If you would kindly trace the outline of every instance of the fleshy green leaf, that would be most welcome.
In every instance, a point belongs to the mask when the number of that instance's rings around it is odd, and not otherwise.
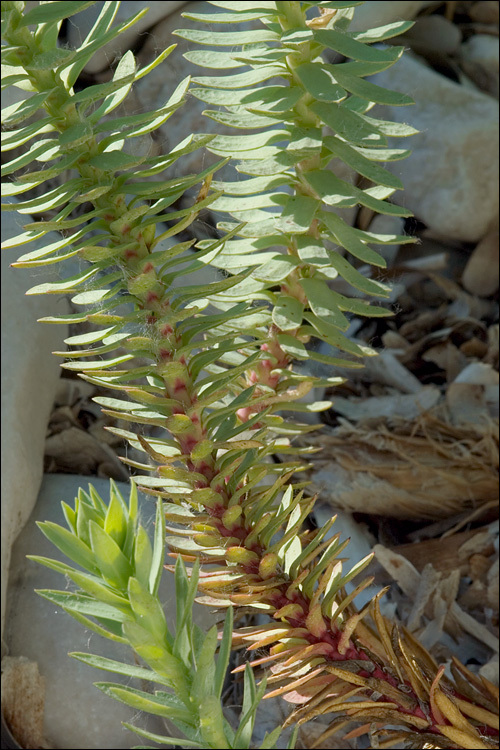
[[[91,544],[96,560],[96,562],[104,578],[112,585],[122,590],[126,588],[128,580],[132,573],[130,564],[115,541],[95,522],[89,521],[89,527]]]
[[[334,29],[318,29],[313,31],[314,39],[323,46],[333,50],[344,56],[358,61],[375,62],[382,62],[388,67],[401,57],[403,51],[403,47],[395,47],[381,50],[374,47],[371,47],[350,37],[345,34]]]
[[[256,31],[250,30],[245,31],[221,32],[206,31],[197,29],[174,30],[173,34],[192,42],[199,44],[206,44],[212,46],[221,46],[238,47],[242,45],[258,43],[278,41],[280,37],[279,33],[272,31],[260,29]]]
[[[312,278],[303,278],[298,281],[306,293],[309,305],[311,309],[317,317],[325,319],[329,323],[343,331],[348,330],[349,322],[342,314],[338,308],[334,297],[326,282],[320,279]]]
[[[82,2],[50,2],[33,8],[25,14],[24,13],[20,26],[27,26],[33,24],[52,23],[71,16],[93,5],[93,2],[86,1]]]
[[[304,306],[300,301],[293,297],[282,294],[278,296],[272,314],[273,321],[278,328],[283,331],[294,329],[299,327],[302,321],[303,312]]]
[[[346,91],[339,85],[340,81],[336,81],[332,74],[326,66],[316,63],[304,63],[296,68],[295,72],[302,83],[307,92],[311,94],[316,100],[326,102],[339,102],[346,98]]]

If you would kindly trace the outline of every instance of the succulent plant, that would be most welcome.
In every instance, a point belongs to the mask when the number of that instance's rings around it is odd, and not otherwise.
[[[59,229],[62,240],[21,256],[14,265],[32,268],[80,256],[86,263],[78,275],[34,287],[29,293],[71,293],[83,312],[44,320],[49,323],[89,322],[99,329],[67,339],[64,367],[122,397],[96,397],[104,412],[136,426],[130,430],[109,428],[144,453],[144,462],[123,459],[136,469],[128,507],[112,484],[108,504],[92,490],[80,493],[73,508],[63,503],[68,529],[45,523],[40,527],[51,541],[86,572],[47,559],[33,558],[71,578],[76,592],[40,592],[99,634],[130,645],[148,668],[118,664],[94,655],[75,655],[95,666],[147,679],[167,688],[151,694],[101,682],[100,689],[136,708],[171,718],[186,739],[163,738],[135,729],[153,741],[196,747],[250,747],[256,708],[267,687],[296,705],[286,724],[297,726],[321,714],[336,714],[321,740],[355,722],[350,737],[368,732],[378,747],[497,748],[496,688],[454,660],[448,675],[406,629],[386,619],[379,610],[381,593],[358,612],[353,599],[374,580],[366,577],[348,594],[345,587],[370,564],[371,554],[345,573],[340,555],[348,542],[329,535],[335,519],[316,531],[303,526],[316,501],[305,493],[305,482],[291,482],[309,448],[296,448],[292,439],[313,427],[284,418],[278,412],[319,411],[330,403],[300,401],[315,387],[338,384],[337,376],[316,377],[297,367],[296,361],[355,367],[375,352],[345,336],[350,315],[385,316],[391,311],[366,301],[366,296],[388,299],[390,287],[359,272],[348,257],[381,269],[386,263],[369,243],[401,244],[412,237],[374,234],[349,226],[336,211],[361,204],[379,213],[405,217],[410,212],[388,201],[402,183],[379,163],[405,157],[407,150],[389,148],[387,137],[412,135],[412,127],[368,116],[373,104],[407,105],[410,98],[378,87],[364,78],[395,64],[404,48],[372,46],[404,31],[412,24],[400,22],[362,32],[347,31],[357,2],[257,2],[255,7],[238,2],[212,2],[222,13],[185,13],[198,23],[227,23],[228,31],[182,30],[175,33],[193,43],[217,48],[186,53],[191,61],[223,73],[182,81],[162,107],[152,112],[109,118],[137,80],[166,60],[173,46],[139,71],[131,51],[123,55],[110,82],[73,90],[89,57],[143,15],[112,28],[118,3],[106,2],[85,41],[74,51],[56,46],[61,21],[92,3],[46,2],[24,14],[24,2],[2,2],[4,82],[29,92],[28,98],[2,111],[2,150],[24,146],[24,153],[4,165],[3,194],[19,197],[36,187],[37,195],[3,207],[25,213],[56,212],[52,220],[31,222],[7,246],[22,245]],[[190,134],[167,154],[153,157],[126,152],[131,139],[155,130],[183,105],[188,92],[212,107],[205,115],[239,131],[234,135]],[[267,652],[244,667],[245,695],[239,728],[233,729],[224,717],[220,699],[232,638],[232,646]],[[177,627],[175,635],[169,633],[157,594],[164,558],[164,520],[167,546],[176,557]],[[204,207],[227,214],[218,239],[163,244],[188,227]],[[196,591],[199,601],[228,610],[217,663],[215,630],[205,635],[190,620]],[[138,523],[136,486],[159,500],[154,545]],[[182,157],[203,146],[221,159],[197,174],[182,176]],[[270,622],[232,630],[233,607],[270,615]],[[360,173],[372,186],[361,189],[337,177],[329,164],[336,159]],[[224,272],[219,281],[193,284],[188,275],[212,265]],[[231,160],[244,179],[216,181],[212,176]],[[332,290],[328,282],[339,275],[357,291],[354,299]],[[199,196],[182,209],[164,212],[196,185]],[[71,169],[72,178],[45,193],[39,186]],[[270,668],[257,689],[250,666]],[[260,747],[274,747],[280,732],[279,726]],[[161,429],[161,438],[143,433],[141,424]],[[328,49],[351,62],[327,62]],[[267,459],[278,452],[291,460],[276,464]],[[317,341],[330,345],[331,355],[313,348]],[[163,181],[147,180],[166,171]]]

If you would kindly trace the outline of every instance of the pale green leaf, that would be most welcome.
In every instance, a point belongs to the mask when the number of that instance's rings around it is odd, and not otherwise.
[[[247,109],[239,108],[238,111],[231,111],[227,112],[221,111],[204,110],[203,115],[225,126],[246,129],[254,129],[268,127],[274,124],[281,124],[281,119],[249,113]]]
[[[306,293],[309,305],[316,316],[325,320],[340,330],[345,331],[349,325],[349,321],[344,317],[340,311],[333,295],[326,282],[320,279],[314,278],[303,278],[298,281]]]
[[[252,9],[259,11],[259,17],[266,15],[273,15],[277,13],[277,6],[275,0],[256,0],[252,5]],[[210,5],[233,11],[240,13],[242,10],[241,0],[236,1],[226,0],[211,0]],[[244,11],[246,11],[245,7],[243,6]]]
[[[123,726],[138,735],[154,742],[160,743],[160,745],[172,745],[191,748],[203,748],[203,745],[198,742],[186,739],[160,735],[132,725],[122,721]],[[174,724],[178,723],[172,718]]]
[[[230,13],[220,13],[214,14],[213,12],[207,14],[201,13],[183,12],[182,16],[198,22],[214,24],[215,23],[220,24],[229,23],[233,24],[262,18],[262,8],[255,9],[243,6],[240,5],[236,12]]]
[[[384,41],[395,36],[399,36],[405,33],[414,25],[414,21],[398,21],[379,27],[377,27],[363,31],[347,32],[348,35],[357,41],[368,43],[375,43]]]
[[[294,72],[302,83],[306,91],[312,95],[316,100],[326,102],[339,102],[346,98],[346,91],[340,86],[326,66],[318,63],[304,63],[296,68]]]
[[[278,254],[272,259],[265,263],[260,268],[256,269],[252,272],[252,277],[261,281],[270,281],[275,282],[284,280],[294,269],[297,265],[297,260],[290,256]]]
[[[202,67],[216,69],[231,69],[243,67],[245,64],[237,60],[233,56],[233,52],[209,50],[196,50],[192,51],[188,51],[183,54],[184,58],[189,61]]]
[[[93,552],[86,544],[76,537],[68,530],[52,522],[37,522],[37,525],[50,542],[55,546],[67,557],[80,566],[93,573],[98,573],[99,569]]]
[[[2,125],[15,125],[16,122],[21,122],[37,112],[38,110],[43,108],[43,105],[50,91],[44,91],[40,94],[34,94],[26,99],[14,103],[2,110]]]
[[[289,198],[285,205],[280,217],[275,224],[277,228],[285,233],[290,234],[304,233],[308,231],[315,216],[316,212],[320,206],[319,202],[312,197],[300,195],[296,195]]]
[[[334,73],[338,84],[348,91],[358,96],[379,104],[394,106],[404,106],[414,104],[414,101],[408,96],[395,91],[388,90],[358,77],[346,73],[342,70],[342,66],[339,66]]]
[[[174,30],[173,34],[192,42],[199,44],[206,44],[212,46],[221,46],[238,47],[242,45],[267,42],[279,41],[280,37],[279,33],[272,31],[261,29],[255,31],[253,30],[228,32],[221,32],[207,31],[195,29]]]
[[[96,601],[95,597],[77,593],[73,593],[62,591],[39,589],[35,591],[41,596],[51,602],[58,607],[62,607],[65,611],[95,618],[111,622],[124,622],[129,618],[126,614],[113,606],[101,601]],[[40,560],[35,556],[30,559],[40,562]]]
[[[163,570],[165,550],[165,528],[163,514],[163,505],[160,497],[157,502],[153,553],[149,577],[149,591],[155,597],[157,594]],[[133,483],[134,490],[137,486]]]
[[[262,113],[288,113],[289,117],[293,108],[304,95],[304,91],[299,86],[283,86],[273,85],[254,89],[227,91],[222,89],[201,89],[193,88],[190,93],[205,103],[220,106],[243,106],[250,111]]]
[[[328,251],[330,263],[347,282],[360,291],[366,294],[386,298],[390,296],[391,287],[386,285],[372,279],[367,278],[358,271],[339,253],[335,251]]]
[[[168,685],[168,683],[162,676],[151,670],[133,665],[121,662],[98,655],[79,652],[69,652],[70,656],[90,666],[132,678]]]
[[[284,331],[294,329],[299,327],[302,321],[303,312],[304,306],[300,301],[293,297],[282,294],[278,296],[272,312],[272,319],[274,323],[280,330]]]
[[[316,102],[310,105],[310,109],[322,119],[324,123],[337,133],[348,142],[363,145],[378,145],[385,146],[386,142],[377,126],[378,121],[374,121],[369,124],[362,119],[360,115],[356,114],[336,103],[330,103]]]
[[[167,697],[167,693],[162,693],[161,697],[157,694],[153,695],[127,686],[104,682],[99,682],[94,684],[106,694],[130,706],[136,710],[168,718],[174,721],[177,719],[192,725],[192,716],[187,708],[175,700],[175,696]],[[199,746],[193,744],[194,747]]]
[[[294,337],[288,334],[278,334],[277,338],[280,346],[286,353],[297,359],[307,359],[309,355],[307,350],[304,345]]]
[[[99,525],[90,520],[89,525],[90,539],[96,562],[104,578],[113,586],[119,589],[126,589],[127,583],[132,573],[131,565],[116,543]]]
[[[206,76],[193,78],[193,82],[196,84],[209,87],[223,89],[238,89],[258,84],[277,76],[288,77],[289,73],[285,67],[281,65],[264,65],[252,70],[230,76],[222,76],[212,77]]]
[[[70,17],[93,5],[94,2],[85,1],[81,2],[49,2],[33,8],[23,15],[20,26],[27,26],[32,24],[53,23],[68,17]]]
[[[376,183],[397,189],[403,189],[403,185],[398,177],[382,167],[378,166],[361,153],[361,149],[355,149],[337,137],[327,136],[324,141],[324,145],[336,156],[340,158],[343,162],[368,179]]]
[[[357,61],[376,62],[384,63],[388,67],[401,57],[403,51],[403,47],[395,47],[381,50],[367,45],[352,38],[341,32],[334,29],[318,29],[313,31],[314,38],[320,44],[339,53],[344,56]]]
[[[352,228],[337,215],[331,212],[323,212],[321,217],[332,233],[336,242],[347,250],[353,255],[364,262],[384,268],[386,267],[386,262],[384,258],[361,241],[352,230]]]

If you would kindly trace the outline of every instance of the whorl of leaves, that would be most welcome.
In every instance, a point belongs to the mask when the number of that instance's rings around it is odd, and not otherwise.
[[[89,322],[102,328],[66,340],[65,365],[95,385],[121,392],[122,398],[97,398],[105,413],[131,423],[162,428],[166,437],[148,438],[139,431],[113,430],[146,455],[143,463],[125,461],[146,474],[133,478],[143,491],[166,501],[157,511],[169,521],[167,543],[193,568],[176,567],[179,630],[175,638],[166,630],[156,595],[164,545],[158,538],[152,551],[113,491],[109,507],[93,495],[81,495],[74,509],[64,506],[70,531],[44,524],[44,533],[90,575],[59,567],[83,590],[58,604],[108,637],[129,643],[157,675],[177,692],[156,701],[102,684],[102,689],[139,708],[176,718],[189,746],[248,747],[259,692],[247,666],[244,731],[232,732],[220,711],[221,670],[225,668],[229,639],[227,628],[213,685],[213,633],[204,637],[187,626],[200,561],[209,564],[197,583],[206,604],[268,612],[275,622],[234,632],[233,645],[269,651],[252,665],[271,665],[272,692],[300,705],[288,721],[301,723],[319,714],[337,713],[327,735],[354,721],[377,737],[378,746],[494,748],[494,686],[454,664],[454,684],[407,631],[389,623],[380,613],[378,596],[358,613],[352,599],[373,580],[367,577],[348,595],[345,586],[370,563],[371,555],[344,574],[340,555],[345,546],[338,536],[324,540],[333,523],[313,532],[302,529],[314,503],[291,478],[298,467],[291,438],[312,428],[284,420],[276,412],[320,410],[329,403],[297,403],[315,386],[339,382],[297,373],[292,361],[311,359],[327,365],[348,365],[373,352],[345,337],[350,315],[387,315],[387,309],[331,291],[327,282],[339,275],[361,295],[388,298],[388,286],[359,272],[349,258],[383,269],[385,261],[369,244],[411,242],[406,236],[372,234],[349,226],[335,209],[362,205],[384,215],[408,216],[408,212],[387,200],[402,183],[378,163],[405,157],[407,150],[388,148],[388,137],[412,135],[411,127],[369,117],[373,104],[405,105],[410,99],[364,80],[396,62],[404,49],[371,46],[403,32],[409,25],[402,21],[365,32],[347,31],[356,2],[258,2],[254,8],[238,2],[214,2],[219,14],[184,14],[195,21],[228,23],[228,31],[183,30],[176,33],[193,43],[218,48],[188,52],[188,60],[223,73],[195,78],[191,93],[212,107],[205,114],[239,132],[228,136],[189,135],[165,156],[139,156],[123,151],[130,139],[155,130],[183,104],[190,83],[187,78],[155,112],[108,118],[135,82],[165,60],[173,46],[140,71],[130,51],[121,58],[111,81],[75,92],[73,87],[89,58],[143,14],[111,29],[118,3],[106,2],[85,41],[74,51],[56,46],[61,21],[91,3],[46,2],[23,15],[24,2],[3,2],[2,7],[4,86],[17,86],[31,95],[2,111],[2,150],[26,149],[3,167],[5,195],[20,196],[71,169],[73,177],[55,188],[3,208],[29,214],[56,210],[55,219],[28,224],[7,246],[20,246],[60,229],[63,239],[21,256],[15,265],[31,268],[78,256],[89,263],[75,276],[35,287],[30,293],[70,293],[84,312],[45,320],[52,323]],[[235,219],[221,222],[222,239],[198,242],[195,254],[186,254],[193,243],[161,244],[191,224],[200,210],[208,206]],[[222,159],[198,174],[180,177],[177,160],[203,145]],[[340,179],[327,166],[339,159],[373,184],[362,189]],[[167,214],[176,224],[164,231],[164,212],[197,184],[201,190],[193,205]],[[224,270],[224,279],[203,285],[190,283],[189,274],[210,265]],[[213,182],[212,175],[233,157],[244,180]],[[340,351],[333,357],[305,347],[316,338]],[[204,673],[201,693],[186,673],[193,664]],[[278,464],[265,460],[273,453],[290,454],[292,461]],[[146,179],[175,166],[175,174],[158,183]],[[340,64],[326,62],[327,49],[351,60]],[[85,202],[93,209],[75,218],[75,210]],[[240,30],[236,24],[250,21],[256,28]],[[275,732],[261,746],[273,747]],[[185,712],[193,704],[192,726]]]

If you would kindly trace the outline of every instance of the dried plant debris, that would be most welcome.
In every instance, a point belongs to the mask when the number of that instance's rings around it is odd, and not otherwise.
[[[123,481],[128,481],[130,474],[119,457],[130,458],[133,450],[129,448],[125,449],[123,439],[111,433],[108,427],[124,427],[118,420],[106,416],[92,399],[100,394],[98,389],[83,381],[69,378],[61,378],[60,385],[49,421],[44,452],[44,473],[64,473],[96,476]]]
[[[428,520],[444,519],[474,511],[477,519],[484,507],[487,511],[498,497],[499,434],[498,307],[494,299],[481,299],[466,292],[450,275],[461,276],[466,259],[461,251],[448,248],[448,260],[443,274],[425,267],[425,239],[423,245],[413,249],[418,265],[401,257],[389,272],[395,283],[396,313],[392,319],[382,318],[366,323],[351,321],[357,340],[380,349],[379,357],[366,358],[364,369],[338,373],[349,377],[349,382],[326,393],[333,401],[333,407],[321,416],[328,426],[316,435],[303,437],[303,442],[320,450],[311,456],[307,477],[312,483],[310,489],[336,508],[401,519]]]
[[[485,420],[483,424],[466,423],[461,425],[453,425],[450,420],[429,410],[414,419],[374,417],[354,424],[342,419],[340,426],[308,439],[310,445],[324,448],[321,452],[309,456],[312,467],[307,473],[312,482],[310,491],[317,491],[334,506],[351,511],[416,520],[446,518],[465,510],[490,505],[498,496],[498,429],[492,420]]]
[[[44,726],[45,681],[39,672],[37,664],[22,656],[14,657],[5,656],[2,660],[2,715],[10,733],[15,741],[19,743],[18,747],[27,748],[46,748],[50,747],[45,741],[43,732]]]

